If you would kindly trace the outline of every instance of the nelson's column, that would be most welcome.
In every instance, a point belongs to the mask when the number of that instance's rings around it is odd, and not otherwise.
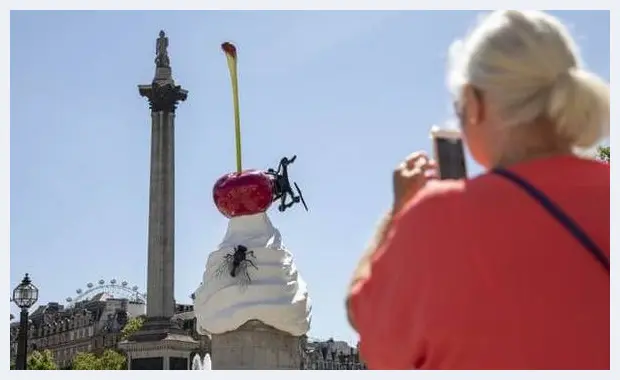
[[[174,138],[175,114],[178,103],[187,99],[188,92],[173,81],[168,52],[168,39],[162,30],[156,43],[155,76],[151,84],[138,86],[140,96],[147,97],[151,111],[151,147],[148,237],[147,293],[146,318],[143,328],[119,345],[128,354],[128,370],[177,370],[187,370],[190,365],[190,353],[200,345],[171,320],[175,311],[174,286],[174,239],[175,235],[174,200]]]

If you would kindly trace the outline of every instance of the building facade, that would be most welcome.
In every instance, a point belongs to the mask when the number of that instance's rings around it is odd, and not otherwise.
[[[87,284],[86,291],[77,290],[77,299],[67,298],[67,305],[54,302],[39,306],[29,315],[28,352],[50,350],[59,369],[70,369],[74,357],[78,354],[84,352],[99,354],[108,349],[119,350],[119,342],[123,339],[122,330],[131,318],[141,317],[145,316],[146,306],[145,297],[134,288],[128,287],[126,283],[118,284],[113,280],[107,285],[103,280],[97,284]],[[300,370],[362,370],[367,368],[360,358],[357,347],[352,347],[344,341],[314,339],[304,336],[300,341],[301,363]],[[179,329],[199,343],[199,347],[190,356],[199,355],[202,359],[206,353],[211,353],[211,342],[209,337],[197,333],[193,305],[175,303],[175,313],[171,320]],[[10,329],[10,348],[11,362],[16,358],[19,323],[12,318]]]
[[[122,338],[122,330],[130,318],[144,316],[145,312],[145,305],[143,301],[115,298],[107,293],[99,293],[90,299],[74,303],[67,307],[57,302],[53,302],[40,306],[29,315],[28,352],[49,350],[52,354],[59,369],[70,369],[73,358],[79,353],[88,352],[99,354],[108,349],[118,350],[118,344]],[[189,335],[200,341],[200,348],[196,353],[203,354],[209,350],[209,339],[196,333],[192,305],[177,304],[174,321]],[[11,360],[14,360],[17,350],[17,340],[19,329],[19,322],[12,322],[10,326],[10,350]]]
[[[325,341],[310,339],[302,344],[302,370],[366,370],[367,368],[360,357],[358,347],[352,347],[343,341],[336,341],[331,338]]]

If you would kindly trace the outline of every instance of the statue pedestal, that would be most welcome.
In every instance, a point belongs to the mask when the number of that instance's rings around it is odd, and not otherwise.
[[[125,351],[128,357],[128,370],[189,370],[191,365],[190,359],[192,353],[198,349],[199,344],[190,337],[183,335],[172,335],[172,334],[162,339],[142,341],[124,341],[119,343],[119,348]]]
[[[212,334],[211,349],[212,370],[224,369],[239,370],[243,369],[252,370],[273,370],[277,369],[290,370],[299,370],[301,366],[301,355],[300,342],[301,338],[276,329],[256,320],[250,320],[236,330],[221,334]]]
[[[169,67],[157,67],[154,79],[154,81],[170,81],[172,76],[171,68]]]
[[[192,353],[198,351],[200,347],[200,343],[187,334],[167,318],[148,318],[141,329],[129,337],[129,339],[118,343],[119,349],[125,351],[127,355],[129,370],[189,370],[191,365],[190,361]]]

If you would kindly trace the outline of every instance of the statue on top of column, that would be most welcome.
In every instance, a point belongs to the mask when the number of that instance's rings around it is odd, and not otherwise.
[[[168,47],[168,39],[165,34],[165,33],[162,29],[159,33],[159,37],[156,42],[156,57],[155,59],[156,67],[163,67],[167,68],[170,66],[170,62],[167,49]]]

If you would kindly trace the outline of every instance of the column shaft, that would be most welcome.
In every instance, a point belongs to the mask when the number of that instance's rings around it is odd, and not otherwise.
[[[147,317],[171,317],[174,313],[174,113],[162,111],[152,112],[151,170],[150,184],[148,243],[147,309]]]

